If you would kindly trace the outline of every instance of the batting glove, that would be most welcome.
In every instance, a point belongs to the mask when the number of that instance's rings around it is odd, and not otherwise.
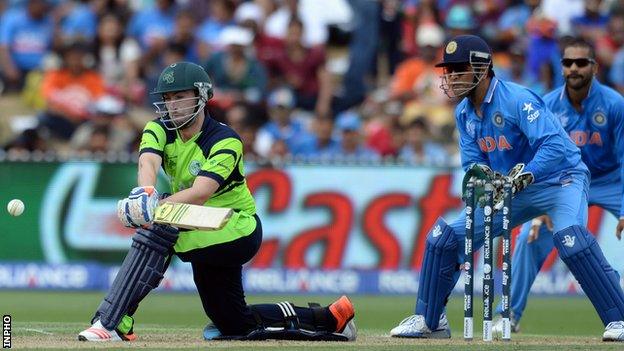
[[[140,227],[152,222],[154,217],[154,213],[159,201],[159,195],[155,188],[151,186],[146,187],[135,187],[130,193],[128,197],[119,201],[117,210],[120,221],[127,227]]]

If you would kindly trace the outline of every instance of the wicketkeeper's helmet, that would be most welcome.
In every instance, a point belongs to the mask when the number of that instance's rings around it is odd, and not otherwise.
[[[437,64],[436,67],[442,67],[446,70],[441,77],[442,81],[440,88],[450,97],[461,97],[466,95],[471,92],[488,73],[492,64],[492,55],[491,50],[487,43],[480,37],[473,35],[460,35],[451,39],[446,45],[442,62]],[[473,73],[475,79],[470,83],[456,81],[456,78],[467,73]],[[462,65],[465,67],[463,71],[456,69]]]

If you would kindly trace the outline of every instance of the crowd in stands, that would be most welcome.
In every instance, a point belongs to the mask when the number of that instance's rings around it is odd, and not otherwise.
[[[210,116],[233,127],[242,138],[247,158],[350,159],[376,161],[396,159],[409,164],[450,165],[458,164],[453,104],[439,88],[441,71],[433,66],[440,60],[445,41],[456,34],[479,34],[493,47],[496,76],[515,81],[543,94],[562,84],[559,46],[572,35],[584,37],[596,46],[600,80],[624,93],[624,0],[194,0],[0,0],[0,105],[14,97],[31,110],[30,123],[23,123],[9,111],[0,111],[0,130],[0,146],[7,152],[74,150],[92,152],[136,152],[144,122],[157,116],[149,109],[161,97],[150,94],[162,69],[173,62],[190,61],[203,65],[213,81],[216,91],[209,105]]]

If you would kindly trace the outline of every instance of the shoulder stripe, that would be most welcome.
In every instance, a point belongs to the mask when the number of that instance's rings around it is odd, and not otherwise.
[[[213,197],[222,195],[223,194],[229,191],[238,186],[246,184],[244,180],[241,181],[234,181],[230,183],[225,187],[217,191],[213,196]]]
[[[235,151],[228,149],[220,149],[211,154],[208,158],[211,158],[217,155],[222,154],[228,154],[233,156],[236,161],[238,156],[237,153]]]

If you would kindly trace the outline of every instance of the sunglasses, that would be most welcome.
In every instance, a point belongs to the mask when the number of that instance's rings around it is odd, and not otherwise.
[[[576,64],[576,66],[580,68],[588,66],[590,64],[594,64],[597,62],[593,59],[589,58],[581,58],[573,59],[569,58],[565,58],[561,60],[561,64],[566,67],[570,67],[574,64]]]

